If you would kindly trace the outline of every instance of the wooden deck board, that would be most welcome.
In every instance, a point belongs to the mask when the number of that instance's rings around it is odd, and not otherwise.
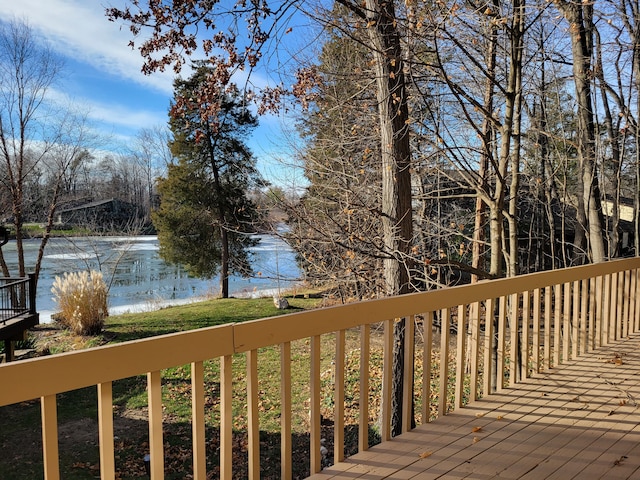
[[[328,468],[310,478],[318,480],[330,478],[341,479],[464,479],[555,479],[640,478],[640,333],[580,357],[564,365],[539,374],[497,394],[476,402],[414,430],[347,459],[345,463]]]

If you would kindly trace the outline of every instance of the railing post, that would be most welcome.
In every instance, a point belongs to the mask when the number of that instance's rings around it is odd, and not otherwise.
[[[59,465],[58,431],[57,418],[57,407],[56,394],[41,397],[42,430],[43,450],[44,480],[59,480],[60,476]]]
[[[28,274],[29,292],[29,313],[33,314],[37,313],[36,302],[36,277],[35,273]]]

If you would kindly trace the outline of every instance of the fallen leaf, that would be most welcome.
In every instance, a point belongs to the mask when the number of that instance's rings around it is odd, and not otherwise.
[[[474,433],[478,432],[482,430],[482,427],[476,426],[477,427],[473,427],[471,431]]]
[[[473,439],[473,443],[476,443],[480,440],[479,437],[474,437]]]
[[[425,458],[427,458],[432,455],[432,452],[430,451],[424,451],[426,452],[422,452],[419,456],[424,459]]]
[[[486,414],[484,413],[476,413],[476,417],[479,418],[483,417]]]

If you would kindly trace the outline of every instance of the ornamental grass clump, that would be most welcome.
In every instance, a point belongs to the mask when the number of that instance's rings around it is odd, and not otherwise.
[[[107,298],[107,287],[101,272],[96,271],[84,272],[64,273],[63,277],[56,276],[52,288],[52,292],[60,310],[59,321],[77,335],[93,335],[101,332],[105,319],[108,315]]]

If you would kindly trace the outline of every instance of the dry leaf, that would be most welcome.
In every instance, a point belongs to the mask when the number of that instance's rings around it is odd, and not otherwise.
[[[479,418],[483,417],[486,414],[484,413],[476,413],[476,417]]]
[[[476,443],[480,440],[479,437],[474,437],[473,439],[473,443]]]
[[[503,416],[501,415],[499,415],[495,418],[498,420],[502,420],[503,418]]]
[[[482,430],[482,427],[477,426],[472,428],[472,432],[474,433],[478,432]]]
[[[424,451],[426,452],[422,452],[419,456],[424,459],[425,458],[427,458],[432,455],[433,452],[429,451]]]

